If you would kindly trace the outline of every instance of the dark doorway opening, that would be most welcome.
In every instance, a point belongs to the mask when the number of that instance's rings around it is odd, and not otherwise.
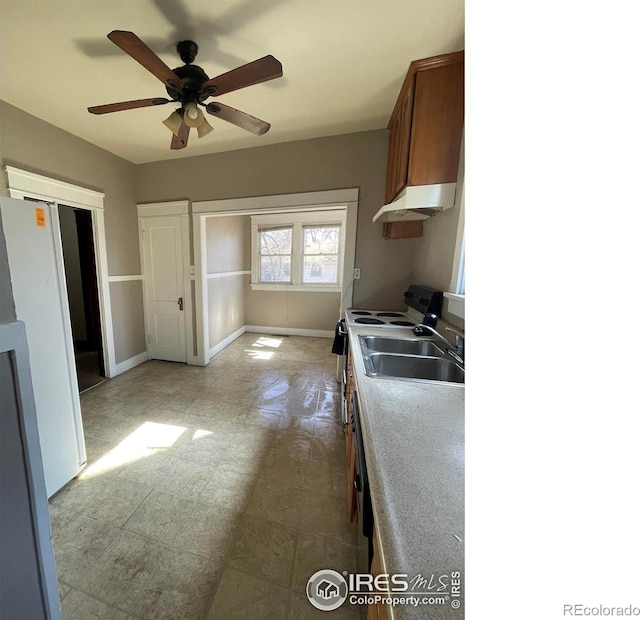
[[[92,216],[90,211],[71,207],[64,205],[58,205],[68,297],[79,391],[82,392],[105,381],[105,374],[100,317],[95,249],[94,242]]]

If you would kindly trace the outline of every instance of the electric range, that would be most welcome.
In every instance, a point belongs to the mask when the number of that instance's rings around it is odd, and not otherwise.
[[[372,310],[358,310],[350,309],[346,311],[346,322],[349,327],[367,325],[378,327],[395,328],[400,327],[414,327],[420,322],[420,318],[412,317],[408,312],[394,311]]]
[[[411,328],[422,322],[425,314],[436,314],[439,318],[442,309],[443,293],[427,287],[418,285],[411,285],[404,295],[404,300],[407,307],[405,311],[394,311],[359,309],[352,308],[347,310],[345,318],[348,327],[367,325],[375,327],[394,328]]]

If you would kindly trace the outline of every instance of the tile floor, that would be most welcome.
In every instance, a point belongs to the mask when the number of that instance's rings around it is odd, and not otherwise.
[[[203,368],[158,361],[147,362],[84,393],[81,397],[88,464],[79,477],[50,499],[50,513],[64,619],[246,619],[326,618],[325,613],[312,608],[305,595],[306,580],[320,568],[356,571],[358,550],[355,529],[346,519],[346,468],[344,443],[339,416],[339,387],[335,380],[336,357],[330,353],[330,339],[244,334]],[[360,617],[363,611],[346,605],[331,613],[334,620]]]

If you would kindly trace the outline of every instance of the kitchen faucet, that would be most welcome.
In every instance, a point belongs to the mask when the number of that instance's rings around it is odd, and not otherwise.
[[[448,331],[454,334],[455,338],[455,353],[464,363],[464,337],[462,333],[455,329],[447,326],[444,331]]]
[[[463,334],[454,328],[446,326],[444,331],[449,331],[455,335],[455,349],[449,348],[452,346],[449,340],[432,327],[424,324],[419,324],[411,330],[417,336],[423,336],[428,334],[432,334],[440,339],[444,343],[447,345],[447,352],[458,361],[464,365],[464,338]]]

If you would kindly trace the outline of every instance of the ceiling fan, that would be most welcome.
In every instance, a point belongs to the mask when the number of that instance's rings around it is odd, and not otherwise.
[[[171,150],[186,148],[190,129],[196,128],[200,139],[213,130],[198,106],[203,106],[207,113],[258,135],[266,133],[270,128],[270,124],[239,110],[218,102],[205,103],[206,99],[283,76],[282,64],[274,57],[269,55],[210,79],[203,69],[193,64],[199,48],[195,42],[188,40],[178,42],[177,51],[184,65],[172,70],[133,32],[115,30],[108,35],[109,39],[164,83],[170,99],[160,97],[121,102],[91,107],[87,110],[93,114],[102,114],[130,109],[176,103],[182,104],[163,122],[172,132]]]

